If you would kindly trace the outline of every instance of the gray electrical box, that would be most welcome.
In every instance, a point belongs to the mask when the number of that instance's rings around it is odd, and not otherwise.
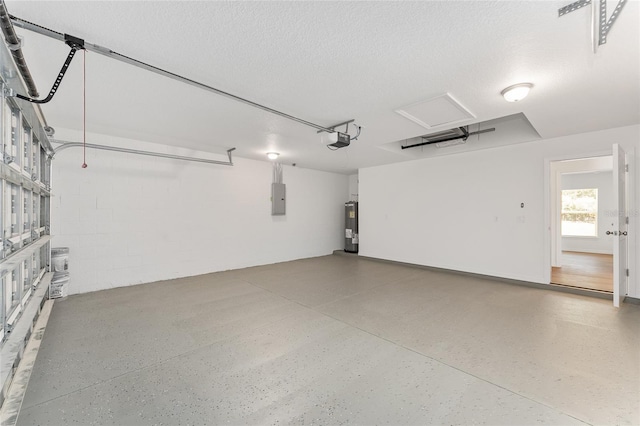
[[[286,215],[286,188],[285,184],[281,183],[272,183],[272,215]]]

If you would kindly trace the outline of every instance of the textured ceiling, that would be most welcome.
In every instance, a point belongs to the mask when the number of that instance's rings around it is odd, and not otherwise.
[[[360,138],[349,147],[333,152],[322,145],[314,129],[96,54],[87,53],[87,125],[89,131],[215,152],[237,146],[237,156],[264,160],[266,151],[280,151],[282,163],[296,163],[300,166],[347,173],[361,167],[407,160],[411,157],[382,148],[385,144],[427,133],[424,128],[393,111],[449,92],[476,117],[469,124],[522,112],[543,139],[553,137],[639,123],[640,119],[640,3],[629,1],[611,31],[606,44],[593,54],[590,39],[590,10],[589,6],[558,19],[557,9],[571,1],[285,2],[34,2],[8,1],[7,6],[11,14],[102,46],[324,126],[352,119],[364,127]],[[79,129],[82,122],[82,54],[78,54],[54,101],[42,107],[51,126]],[[69,49],[63,43],[19,29],[25,40],[25,55],[41,93],[48,91]],[[521,82],[532,82],[536,85],[524,102],[506,103],[499,94],[504,87]]]

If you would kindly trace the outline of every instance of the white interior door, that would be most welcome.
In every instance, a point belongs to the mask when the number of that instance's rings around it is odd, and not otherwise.
[[[613,144],[613,184],[614,202],[616,207],[617,213],[614,217],[614,237],[613,264],[614,268],[613,281],[614,295],[613,302],[615,307],[619,307],[627,294],[628,258],[627,253],[628,241],[627,237],[628,223],[626,200],[626,178],[627,172],[626,157],[625,153],[618,144]]]

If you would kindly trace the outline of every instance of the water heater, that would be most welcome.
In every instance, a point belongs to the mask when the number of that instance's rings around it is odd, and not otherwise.
[[[359,242],[358,225],[358,201],[350,201],[345,204],[345,252],[358,253]]]

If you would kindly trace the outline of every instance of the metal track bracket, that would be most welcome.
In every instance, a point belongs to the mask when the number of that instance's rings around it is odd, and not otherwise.
[[[356,119],[353,119],[343,122],[327,127],[327,129],[319,130],[318,129],[317,133],[327,132],[327,130],[331,130],[332,131],[331,134],[333,131],[334,133],[336,128],[342,126],[347,125],[354,122],[355,120]]]
[[[592,0],[579,0],[575,2],[570,4],[563,7],[558,10],[558,16],[560,17],[564,15],[572,12],[590,4]]]
[[[606,0],[600,0],[599,38],[598,44],[602,45],[606,43],[606,38],[608,34],[619,15],[621,10],[625,4],[627,0],[619,0],[619,1],[611,15],[607,21],[606,4]]]
[[[15,97],[30,102],[40,104],[48,103],[53,97],[57,91],[73,59],[77,50],[84,50],[84,40],[64,33],[64,38],[65,42],[71,49],[47,97],[43,99],[36,99],[19,94],[16,94]]]
[[[627,0],[619,0],[614,10],[607,21],[606,0],[599,0],[599,16],[597,20],[599,29],[598,30],[598,45],[602,45],[606,43],[606,39],[608,34],[619,15]],[[593,0],[579,0],[575,2],[558,9],[558,16],[560,17],[591,4]]]

